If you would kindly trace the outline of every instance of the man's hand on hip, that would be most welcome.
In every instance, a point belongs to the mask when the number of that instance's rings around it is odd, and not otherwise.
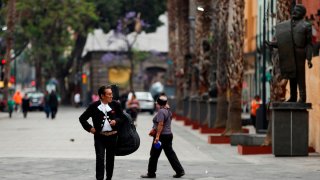
[[[308,67],[309,69],[313,67],[313,65],[311,61],[308,61]]]
[[[115,126],[116,125],[116,121],[114,120],[112,120],[109,122],[110,126]]]
[[[90,133],[95,134],[96,132],[95,128],[92,127],[90,130]]]

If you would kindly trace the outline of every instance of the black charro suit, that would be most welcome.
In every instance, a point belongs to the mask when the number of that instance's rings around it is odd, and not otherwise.
[[[116,125],[112,127],[112,131],[117,131],[119,126],[122,122],[123,112],[119,103],[115,101],[113,101],[107,105],[112,109],[106,114],[98,107],[102,104],[100,100],[89,105],[89,106],[85,111],[79,118],[79,120],[84,129],[89,132],[92,127],[96,128],[96,132],[94,138],[96,157],[96,176],[97,180],[103,180],[104,176],[104,157],[106,157],[106,166],[107,180],[111,180],[113,172],[115,151],[117,140],[117,134],[106,136],[100,134],[105,120],[108,115],[110,120],[116,120]],[[87,122],[90,117],[92,118],[93,126]]]

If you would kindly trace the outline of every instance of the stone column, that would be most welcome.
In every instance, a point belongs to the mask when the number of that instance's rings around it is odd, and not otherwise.
[[[276,102],[271,104],[272,116],[272,151],[275,156],[308,156],[308,113],[307,109],[311,109],[311,103],[302,103]]]

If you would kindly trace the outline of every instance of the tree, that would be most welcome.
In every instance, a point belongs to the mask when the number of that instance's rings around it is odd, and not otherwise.
[[[165,3],[161,1],[149,0],[150,1],[142,0],[133,1],[123,0],[76,0],[54,1],[31,0],[29,1],[19,1],[17,4],[19,22],[15,32],[15,46],[24,49],[29,45],[27,53],[36,67],[37,75],[37,87],[41,88],[42,77],[58,77],[61,86],[61,93],[67,93],[61,98],[68,97],[68,90],[64,87],[66,78],[72,73],[80,71],[80,61],[83,49],[86,43],[87,34],[94,28],[100,28],[107,32],[111,29],[115,29],[120,16],[129,9],[138,9],[147,16],[145,17],[149,25],[146,31],[151,33],[162,23],[158,20],[158,16],[164,12]],[[154,3],[150,7],[146,8],[150,3]],[[21,52],[19,49],[14,52]],[[75,61],[77,65],[74,67]],[[71,82],[68,87],[71,87]]]
[[[212,0],[199,0],[197,1],[198,9],[196,16],[196,23],[199,23],[196,27],[196,49],[197,49],[196,53],[196,57],[199,57],[198,61],[199,75],[199,88],[198,93],[199,95],[203,95],[208,92],[209,88],[209,70],[211,66],[213,63],[211,59],[211,43],[209,42],[212,38],[211,28],[212,22],[212,16],[213,12],[212,7]]]
[[[242,81],[244,68],[243,67],[243,55],[244,33],[244,4],[245,6],[244,0],[234,0],[231,4],[232,12],[231,16],[232,21],[228,38],[230,45],[230,60],[227,66],[227,72],[229,84],[230,94],[228,112],[228,117],[226,129],[223,135],[229,135],[238,132],[242,132],[241,117],[241,111]]]
[[[175,60],[177,56],[177,51],[178,45],[177,40],[177,35],[178,26],[176,22],[177,22],[177,9],[176,0],[167,0],[167,4],[168,20],[168,40],[169,42],[168,57],[170,60],[175,62]],[[172,83],[173,83],[174,79],[174,78],[173,74],[171,77],[170,75],[168,81]]]
[[[74,45],[77,41],[76,37],[84,33],[88,33],[89,29],[84,26],[85,23],[80,23],[78,22],[96,21],[98,20],[94,10],[94,5],[83,0],[50,1],[46,2],[39,0],[31,0],[29,1],[19,1],[17,4],[20,20],[17,30],[21,36],[27,37],[26,38],[30,48],[26,49],[27,53],[32,60],[36,70],[36,87],[39,91],[44,89],[44,80],[54,77],[58,79],[60,87],[60,93],[62,93],[62,98],[66,97],[65,93],[65,72],[69,72],[68,65],[68,56],[73,53],[73,49]]]
[[[272,61],[273,73],[271,81],[271,95],[270,100],[271,102],[280,101],[284,101],[285,99],[286,88],[287,80],[281,77],[279,61],[279,57],[277,49],[273,49],[272,54]],[[278,1],[277,2],[277,23],[290,19],[291,15],[292,0],[280,0]],[[272,141],[272,120],[270,116],[269,118],[269,122],[268,126],[267,135],[264,141],[263,145],[271,145]]]
[[[228,85],[227,68],[227,64],[229,61],[229,56],[228,33],[228,29],[229,7],[229,0],[221,0],[219,4],[217,6],[221,9],[219,12],[218,24],[219,30],[219,34],[217,35],[218,41],[218,45],[219,49],[217,57],[217,89],[218,93],[217,94],[217,112],[216,119],[214,127],[217,128],[225,128],[228,116],[228,108],[227,93]]]
[[[185,58],[189,52],[189,1],[182,1],[176,0],[176,4],[178,8],[177,17],[178,29],[177,34],[178,32],[178,47],[176,53],[175,65],[176,79],[176,91],[177,107],[177,111],[182,111],[183,106],[182,101],[184,90],[184,85],[183,78],[185,73],[184,70],[184,64]]]
[[[125,19],[126,15],[130,15],[130,13],[135,12],[136,14],[140,13],[140,21],[137,25],[139,24],[143,26],[143,32],[150,33],[155,31],[162,23],[159,19],[159,16],[165,12],[166,6],[166,1],[150,0],[107,0],[109,1],[101,0],[86,0],[94,4],[96,8],[96,12],[99,17],[99,21],[93,22],[88,21],[85,26],[90,27],[101,28],[104,32],[108,32],[111,30],[116,30],[121,27],[127,31],[118,33],[119,34],[126,35],[121,38],[128,36],[127,35],[135,32],[135,21],[132,21],[127,25],[119,23]],[[132,76],[134,73],[134,67],[132,50],[135,40],[130,42],[124,39],[127,45],[128,57],[131,63],[130,87],[133,91]],[[71,63],[73,59],[80,59],[85,43],[86,38],[87,34],[78,41],[80,42],[75,45],[79,47],[74,49],[75,50],[79,49],[74,55],[69,58]],[[78,62],[78,67],[82,63]],[[79,67],[77,71],[81,70]]]
[[[11,52],[13,40],[13,35],[15,23],[16,1],[14,0],[10,0],[8,1],[7,10],[7,25],[6,44],[6,49],[5,60],[7,61],[4,68],[4,99],[7,100],[8,98],[8,84],[10,76],[10,64],[12,60],[11,59]]]

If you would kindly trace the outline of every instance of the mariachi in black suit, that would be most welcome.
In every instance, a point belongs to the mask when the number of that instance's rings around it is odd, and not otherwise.
[[[109,136],[101,135],[101,131],[106,120],[116,120],[116,125],[112,127],[112,131],[117,131],[119,126],[122,122],[123,112],[119,102],[113,101],[107,105],[112,109],[106,113],[105,113],[101,107],[103,105],[100,100],[90,104],[86,110],[79,118],[79,120],[84,129],[89,132],[92,127],[96,128],[96,132],[94,136],[95,145],[96,159],[96,176],[97,180],[103,180],[104,176],[104,158],[106,155],[106,167],[107,179],[111,180],[113,172],[115,151],[117,140],[117,133]],[[93,126],[87,122],[90,117],[92,118]]]

